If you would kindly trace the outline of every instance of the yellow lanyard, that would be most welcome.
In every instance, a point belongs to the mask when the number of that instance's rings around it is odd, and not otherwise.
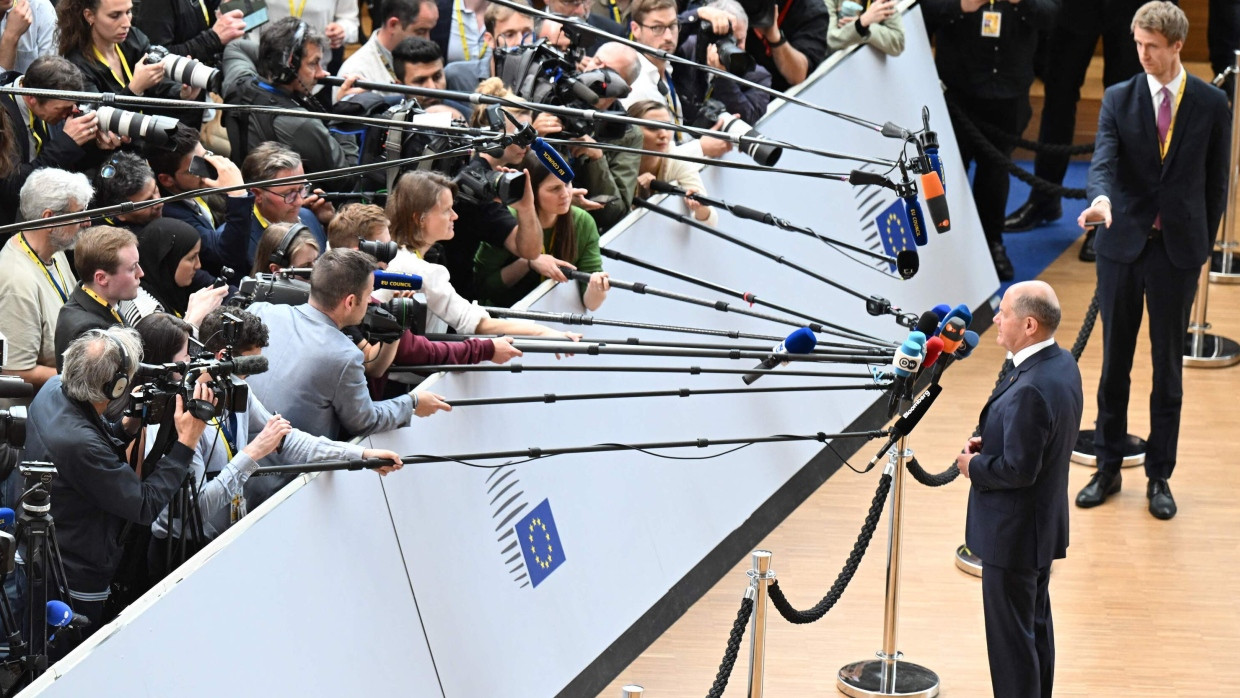
[[[294,0],[288,0],[290,15],[296,18],[301,18],[308,0],[302,0],[295,10],[294,5]]]
[[[19,233],[18,236],[19,243],[28,257],[33,261],[39,265],[48,280],[56,290],[63,303],[68,301],[67,289],[71,287],[61,274],[58,266],[53,258],[52,263],[55,268],[60,279],[59,285],[54,277],[53,278],[46,264],[35,254],[25,238],[23,233]]]
[[[198,196],[193,199],[201,206],[201,210],[214,227],[215,222],[212,214],[210,208],[202,197]]]
[[[262,215],[259,211],[256,203],[253,208],[253,214],[264,230],[270,225],[269,223]]]
[[[1171,142],[1176,120],[1178,114],[1180,103],[1184,94],[1185,88],[1187,81],[1187,75],[1185,75],[1180,84],[1176,95],[1174,108],[1165,141],[1160,144],[1160,159],[1165,159]]]
[[[91,289],[84,285],[82,287],[84,292],[101,305],[107,308],[117,322],[122,325],[125,324],[123,319],[119,314],[116,309]]]
[[[612,15],[613,19],[618,23],[622,23],[622,17],[616,0],[608,0]]]
[[[99,50],[97,46],[91,46],[98,61],[106,66],[112,75],[122,87],[127,87],[132,80],[132,72],[130,69],[119,44],[117,44],[115,49],[124,74],[127,79],[123,80],[112,70],[111,66],[103,55]]]
[[[35,151],[37,156],[40,152],[43,144],[43,140],[35,126],[35,122],[36,118],[33,112],[29,112],[29,122],[30,132],[35,141]]]
[[[223,424],[218,417],[213,422],[213,426],[215,426],[217,430],[217,434],[223,443],[228,463],[234,458],[234,451],[233,446],[229,438],[223,430]]]
[[[212,23],[211,22],[209,13],[207,9],[203,0],[199,0],[199,5],[208,28],[210,28]]]
[[[465,26],[462,9],[463,5],[463,0],[458,0],[454,4],[454,6],[464,58],[467,61],[471,59],[470,50],[466,36]],[[484,43],[478,56],[479,59],[485,56],[488,46]]]

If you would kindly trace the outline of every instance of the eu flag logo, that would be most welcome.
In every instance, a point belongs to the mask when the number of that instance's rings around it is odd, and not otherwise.
[[[532,584],[535,588],[566,560],[551,510],[548,498],[544,500],[514,526],[518,537],[527,571]]]
[[[894,257],[902,250],[916,249],[916,245],[908,218],[902,201],[898,198],[877,216],[876,223],[883,248],[886,254]],[[889,271],[896,272],[896,266],[893,261],[889,266]]]

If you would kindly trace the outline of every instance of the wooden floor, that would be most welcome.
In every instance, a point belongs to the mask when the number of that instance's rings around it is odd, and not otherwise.
[[[1072,507],[1070,552],[1052,568],[1051,594],[1057,641],[1056,696],[1226,696],[1240,694],[1240,582],[1240,411],[1236,397],[1240,374],[1240,366],[1226,369],[1185,369],[1185,402],[1177,471],[1171,482],[1180,512],[1171,522],[1156,521],[1146,510],[1142,469],[1126,468],[1123,492],[1103,506],[1089,511]],[[903,574],[898,646],[907,658],[939,673],[943,696],[990,696],[979,580],[954,568],[954,550],[963,540],[968,484],[962,479],[944,488],[926,488],[909,479],[905,499]],[[887,522],[886,513],[860,569],[840,602],[823,620],[808,626],[790,626],[772,608],[768,625],[765,695],[775,697],[836,696],[835,673],[844,664],[871,658],[881,644]],[[825,593],[848,555],[877,483],[876,471],[862,477],[842,468],[764,541],[784,591],[798,608],[810,607]],[[701,696],[710,688],[746,583],[746,558],[599,695],[618,698],[625,683],[643,684],[650,698]],[[943,471],[970,434],[1004,357],[989,331],[972,358],[946,375],[944,392],[909,444],[928,471]],[[1078,242],[1041,276],[1057,289],[1065,312],[1058,341],[1071,347],[1094,289],[1093,268],[1076,260]],[[1210,287],[1210,318],[1216,333],[1240,339],[1240,285]],[[1149,426],[1145,400],[1150,384],[1148,353],[1139,351],[1133,376],[1131,432],[1144,436]],[[1085,422],[1092,427],[1101,357],[1100,324],[1081,362],[1086,399]],[[746,695],[749,634],[726,696]],[[1070,497],[1086,484],[1092,469],[1074,464],[1070,476]]]

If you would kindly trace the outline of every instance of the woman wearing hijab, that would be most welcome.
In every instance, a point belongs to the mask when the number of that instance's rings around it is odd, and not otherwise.
[[[196,328],[205,316],[219,306],[227,293],[227,287],[206,287],[190,293],[195,273],[201,266],[199,259],[201,244],[200,235],[194,227],[182,221],[169,218],[160,218],[145,226],[138,234],[139,260],[144,273],[138,295],[129,307],[122,309],[131,327],[137,320],[157,312],[164,312],[183,319]]]

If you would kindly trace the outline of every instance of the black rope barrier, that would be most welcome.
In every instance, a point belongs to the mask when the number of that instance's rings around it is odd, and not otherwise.
[[[989,137],[1000,142],[1013,145],[1018,148],[1038,153],[1045,153],[1070,156],[1089,154],[1093,153],[1096,145],[1092,143],[1079,145],[1046,143],[1026,140],[1018,135],[1008,133],[994,125],[984,122],[979,122],[975,124]]]
[[[1096,289],[1092,298],[1076,340],[1070,351],[1071,355],[1078,363],[1087,345],[1097,320],[1099,312],[1099,300]]]
[[[753,609],[754,600],[745,596],[742,601],[730,633],[725,652],[715,679],[708,693],[706,698],[720,698],[726,689],[737,658],[744,633]]]
[[[785,620],[794,624],[807,624],[821,619],[836,603],[853,577],[870,543],[883,509],[892,481],[892,476],[884,473],[881,478],[873,500],[859,535],[845,564],[830,589],[821,601],[813,607],[804,611],[795,609],[784,595],[777,579],[768,588],[769,596],[774,606]]]
[[[1053,182],[1040,178],[1018,166],[992,143],[958,105],[948,98],[946,103],[953,122],[958,128],[958,132],[966,137],[977,152],[978,156],[1003,167],[1011,174],[1041,193],[1060,198],[1083,199],[1087,197],[1086,190],[1082,188],[1067,188]]]

